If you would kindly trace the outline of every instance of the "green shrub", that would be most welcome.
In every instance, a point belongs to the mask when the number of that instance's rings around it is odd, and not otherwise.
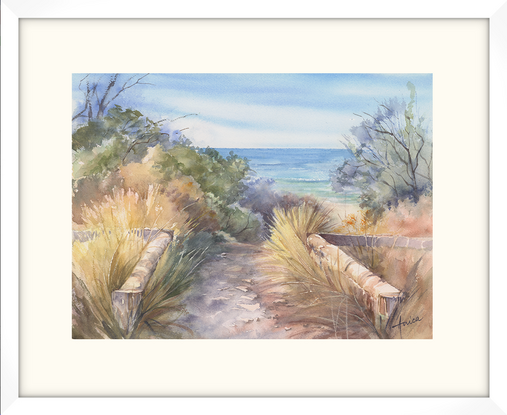
[[[410,100],[408,104],[392,99],[380,103],[376,113],[359,115],[363,120],[359,125],[351,128],[351,136],[345,136],[344,143],[351,152],[353,157],[344,161],[331,176],[333,188],[337,193],[349,189],[360,190],[360,207],[368,210],[371,221],[375,222],[385,211],[397,206],[399,202],[406,200],[416,204],[423,195],[432,195],[432,131],[431,122],[416,114],[416,95],[415,86],[409,82],[406,87],[410,90]]]

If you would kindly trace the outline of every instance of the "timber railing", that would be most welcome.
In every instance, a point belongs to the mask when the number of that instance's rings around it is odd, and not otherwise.
[[[142,236],[147,245],[141,258],[135,267],[132,273],[120,289],[112,292],[112,306],[114,315],[121,328],[127,332],[131,332],[136,313],[138,308],[145,288],[158,263],[160,258],[173,238],[173,231],[158,229],[152,229],[146,228],[131,231],[137,236]],[[93,239],[101,233],[97,231],[73,231],[73,241],[79,241],[83,242]]]
[[[356,235],[334,234],[320,234],[320,236],[330,243],[337,246],[350,246],[373,247],[410,248],[420,250],[432,250],[432,238],[412,238],[400,236],[384,236]]]
[[[409,248],[420,250],[432,250],[432,238],[415,238],[384,236],[364,236],[333,234],[312,234],[306,239],[313,258],[322,269],[330,269],[343,275],[348,289],[361,305],[373,313],[376,327],[380,329],[393,312],[401,297],[402,293],[399,289],[393,286],[345,253],[338,247],[345,246],[376,247]]]

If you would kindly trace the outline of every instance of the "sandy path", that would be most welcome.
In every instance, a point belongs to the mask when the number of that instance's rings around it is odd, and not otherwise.
[[[231,243],[223,245],[223,253],[208,260],[201,266],[199,278],[191,292],[184,300],[188,313],[177,321],[191,328],[197,338],[220,339],[247,339],[251,338],[272,339],[288,338],[292,334],[293,326],[280,323],[293,306],[287,298],[282,287],[272,283],[262,271],[262,250],[259,246],[235,243]]]
[[[178,324],[184,324],[192,330],[195,338],[218,339],[275,339],[376,338],[361,322],[351,318],[338,320],[337,310],[324,306],[316,306],[310,310],[297,304],[294,298],[287,290],[286,286],[271,280],[276,273],[274,267],[266,274],[266,253],[261,246],[237,243],[222,244],[223,253],[209,259],[200,267],[200,275],[191,291],[183,301],[188,313],[178,319]]]

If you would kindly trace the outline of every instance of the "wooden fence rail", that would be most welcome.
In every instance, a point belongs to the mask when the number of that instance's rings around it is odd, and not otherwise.
[[[147,284],[157,265],[160,258],[173,238],[173,231],[146,228],[130,231],[136,235],[143,238],[148,244],[141,258],[130,276],[120,289],[112,292],[112,306],[114,315],[118,322],[121,328],[127,332],[131,331],[133,327],[134,318],[141,300],[143,292]],[[73,241],[79,241],[84,242],[95,238],[101,233],[98,231],[73,231]]]
[[[381,247],[381,246],[427,250],[432,250],[432,238],[414,238],[383,236],[363,236],[332,234],[313,234],[308,236],[307,242],[313,258],[322,269],[326,268],[337,271],[343,276],[348,289],[364,307],[371,311],[375,318],[375,324],[379,329],[386,322],[394,310],[402,294],[400,290],[388,283],[379,276],[375,274],[343,252],[339,247],[346,246]]]
[[[408,248],[424,250],[432,250],[433,244],[432,238],[411,238],[400,236],[379,236],[332,234],[320,234],[327,242],[337,246],[352,246],[375,247],[385,247]]]

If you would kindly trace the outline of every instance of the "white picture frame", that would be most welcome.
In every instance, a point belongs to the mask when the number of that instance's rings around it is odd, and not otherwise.
[[[144,4],[142,10],[134,2],[102,1],[99,6],[85,6],[76,1],[45,2],[11,0],[2,2],[2,171],[2,304],[1,324],[2,358],[2,414],[10,415],[40,413],[63,414],[113,413],[120,410],[125,414],[153,413],[177,410],[188,412],[188,407],[197,412],[213,410],[224,412],[256,413],[260,410],[281,410],[299,413],[338,408],[345,413],[367,413],[388,414],[430,413],[434,414],[471,413],[499,414],[507,412],[507,376],[507,358],[504,352],[507,348],[507,338],[502,317],[503,295],[507,289],[501,260],[506,246],[504,238],[506,228],[501,211],[505,197],[500,190],[504,187],[500,168],[507,146],[502,138],[501,122],[507,111],[507,83],[504,77],[507,72],[507,5],[506,1],[485,1],[478,4],[451,2],[434,2],[419,6],[393,1],[389,2],[359,1],[340,7],[317,3],[311,11],[303,7],[257,3],[255,12],[247,12],[241,3],[223,2],[223,8],[216,3],[190,2],[169,5],[159,0]],[[53,397],[39,398],[20,397],[19,392],[19,291],[19,225],[19,213],[23,206],[19,204],[19,177],[11,172],[19,172],[18,111],[18,32],[19,18],[79,18],[166,17],[176,18],[201,17],[217,18],[268,17],[412,18],[488,18],[490,23],[490,210],[490,266],[490,397],[446,398],[299,398],[70,398]]]

